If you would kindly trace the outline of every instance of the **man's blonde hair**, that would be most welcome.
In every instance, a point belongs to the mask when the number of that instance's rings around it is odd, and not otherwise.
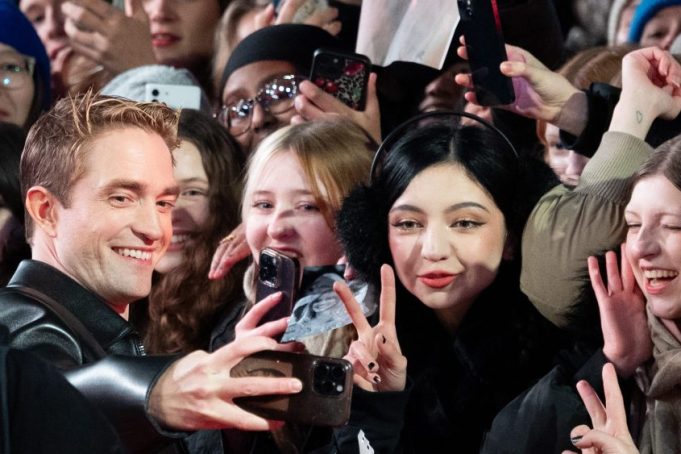
[[[29,132],[21,159],[20,167],[22,195],[25,201],[28,189],[34,186],[42,186],[55,196],[65,208],[70,205],[70,192],[73,186],[86,172],[85,158],[95,140],[103,134],[119,129],[128,128],[138,128],[150,133],[158,134],[172,151],[177,145],[177,128],[179,112],[157,103],[138,103],[121,98],[101,96],[90,91],[79,96],[61,99],[51,110],[38,119]],[[33,227],[31,217],[26,214],[26,238],[31,239]]]

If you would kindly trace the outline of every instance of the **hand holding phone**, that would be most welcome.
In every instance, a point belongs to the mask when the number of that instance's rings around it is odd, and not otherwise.
[[[511,79],[502,74],[499,68],[501,63],[507,60],[500,19],[496,0],[457,0],[460,14],[460,23],[464,37],[476,96],[478,104],[486,106],[506,105],[511,103],[516,99]]]
[[[295,377],[302,381],[303,387],[301,393],[286,395],[252,396],[235,398],[234,402],[243,409],[268,419],[313,425],[328,426],[340,426],[346,423],[349,418],[352,389],[352,368],[349,362],[340,359],[280,351],[261,351],[248,356],[229,370],[232,377]]]
[[[332,95],[354,110],[363,111],[366,105],[367,85],[371,67],[371,62],[367,57],[359,54],[344,53],[323,49],[317,49],[314,54],[312,67],[309,80],[326,92]]]

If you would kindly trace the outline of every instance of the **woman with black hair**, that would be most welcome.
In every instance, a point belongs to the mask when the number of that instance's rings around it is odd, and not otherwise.
[[[346,200],[338,217],[340,235],[350,263],[361,277],[376,285],[383,280],[382,306],[395,304],[395,323],[384,317],[372,328],[358,329],[359,339],[352,344],[348,357],[355,367],[355,383],[368,391],[398,392],[392,400],[393,412],[403,417],[401,440],[406,452],[477,451],[494,415],[510,400],[548,369],[557,341],[554,333],[522,294],[518,285],[519,259],[517,246],[523,224],[532,206],[544,188],[542,175],[551,180],[550,172],[538,162],[531,174],[504,137],[490,126],[478,121],[476,126],[452,126],[457,117],[413,127],[391,146],[370,185],[355,190]],[[396,304],[390,293],[390,272],[385,268],[379,273],[382,262],[392,265],[397,273]],[[351,298],[340,285],[339,296],[352,306]],[[410,378],[409,393],[404,391],[404,373]]]

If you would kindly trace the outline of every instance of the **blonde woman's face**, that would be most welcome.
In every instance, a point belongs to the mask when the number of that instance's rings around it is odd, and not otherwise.
[[[295,153],[288,151],[280,151],[262,169],[245,196],[244,221],[247,241],[254,259],[258,260],[260,251],[267,247],[271,248],[298,259],[302,267],[336,264],[342,255],[342,251],[336,236],[327,223],[313,194],[308,180]]]

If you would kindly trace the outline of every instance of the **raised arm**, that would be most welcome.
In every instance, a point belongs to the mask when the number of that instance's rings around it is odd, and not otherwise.
[[[604,135],[599,149],[584,169],[579,185],[573,190],[560,186],[545,194],[535,207],[525,227],[522,243],[522,260],[521,287],[542,314],[559,326],[567,324],[567,314],[578,292],[587,257],[595,252],[616,248],[623,241],[626,230],[623,214],[629,191],[629,179],[649,156],[652,150],[643,140],[653,120],[658,117],[670,118],[677,115],[681,107],[681,94],[678,89],[679,65],[669,54],[658,49],[640,49],[626,55],[623,65],[623,90],[610,126],[611,131]]]

